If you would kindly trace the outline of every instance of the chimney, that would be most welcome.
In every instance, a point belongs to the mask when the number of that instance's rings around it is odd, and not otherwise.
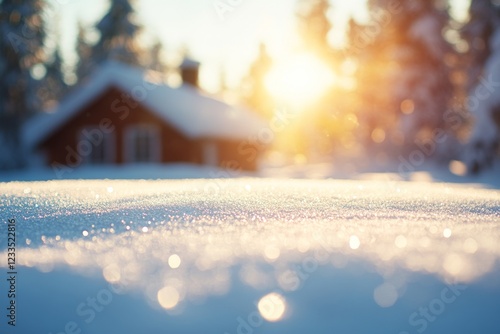
[[[180,72],[183,83],[183,84],[187,84],[192,86],[196,88],[199,88],[199,82],[198,84],[200,63],[192,59],[185,57],[180,67]]]

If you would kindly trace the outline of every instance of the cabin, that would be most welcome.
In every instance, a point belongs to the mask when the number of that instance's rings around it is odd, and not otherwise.
[[[23,139],[26,148],[37,155],[42,163],[59,171],[90,165],[169,163],[186,163],[251,171],[256,170],[264,145],[258,141],[260,131],[266,127],[264,121],[251,111],[226,104],[222,101],[204,94],[197,86],[199,62],[185,61],[180,69],[184,82],[181,86],[174,88],[164,82],[164,77],[158,73],[115,62],[106,62],[79,85],[51,112],[44,113],[31,119],[23,128]]]

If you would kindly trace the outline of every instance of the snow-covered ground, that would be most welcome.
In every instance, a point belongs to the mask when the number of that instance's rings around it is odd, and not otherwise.
[[[63,174],[62,178],[67,180],[90,179],[153,179],[189,179],[234,177],[237,173],[229,173],[219,169],[209,167],[190,164],[132,164],[128,165],[118,166],[112,165],[106,166],[86,166],[70,170]],[[0,182],[19,181],[44,181],[61,179],[53,169],[45,167],[39,168],[30,168],[19,170],[8,171],[0,173]]]
[[[0,183],[1,238],[0,243],[2,272],[7,273],[7,219],[17,220],[17,325],[11,329],[3,313],[0,329],[12,333],[146,333],[397,333],[467,333],[498,334],[500,330],[500,191],[478,186],[380,180],[291,180],[238,178],[187,180],[103,180]],[[3,282],[0,286],[0,309],[7,313],[7,286]]]
[[[500,189],[500,163],[495,164],[492,168],[474,176],[454,174],[445,166],[430,162],[413,169],[401,168],[400,164],[392,163],[379,165],[367,159],[362,159],[357,161],[337,163],[333,161],[303,165],[297,164],[272,163],[268,161],[264,162],[258,172],[246,172],[189,164],[135,164],[119,166],[87,166],[71,170],[63,174],[62,178],[67,180],[90,179],[134,180],[181,179],[211,179],[218,178],[225,179],[243,177],[257,177],[287,179],[351,179],[384,181],[439,182],[458,183]],[[44,181],[61,179],[52,168],[31,168],[15,171],[0,172],[0,182],[23,181]]]

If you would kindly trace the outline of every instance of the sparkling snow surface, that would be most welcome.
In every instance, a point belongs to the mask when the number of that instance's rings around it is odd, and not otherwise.
[[[65,181],[18,183],[0,183],[0,211],[2,215],[2,234],[6,235],[6,219],[17,219],[17,263],[19,272],[18,333],[71,333],[74,324],[81,333],[291,333],[500,333],[500,191],[445,184],[369,181],[232,179],[228,180],[201,180],[166,181]],[[1,259],[6,259],[6,238],[0,238]],[[88,298],[97,300],[98,308],[90,308]],[[1,290],[0,308],[7,305]]]

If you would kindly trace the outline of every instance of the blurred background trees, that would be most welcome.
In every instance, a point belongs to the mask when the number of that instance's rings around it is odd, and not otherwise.
[[[394,8],[394,1],[386,0],[370,0],[369,4],[373,21],[364,26],[351,21],[351,42],[348,49],[349,55],[357,64],[356,78],[360,104],[356,113],[362,126],[360,134],[365,146],[370,147],[372,152],[379,152],[381,147],[388,155],[408,154],[420,146],[435,141],[436,130],[447,131],[448,126],[443,116],[450,107],[450,102],[454,93],[451,75],[451,71],[455,61],[455,51],[444,35],[450,21],[446,6],[440,1],[421,1],[401,2]],[[431,158],[437,150],[425,154]]]
[[[408,161],[417,169],[426,160],[448,163],[453,160],[463,160],[471,173],[486,169],[498,160],[500,143],[500,4],[494,0],[471,0],[468,19],[457,22],[451,13],[449,0],[417,0],[413,1],[367,0],[369,18],[359,21],[350,19],[344,46],[333,45],[331,35],[337,3],[327,0],[297,0],[295,18],[297,43],[295,52],[288,61],[273,58],[270,45],[256,46],[257,53],[240,85],[229,89],[224,81],[220,88],[249,106],[270,122],[281,116],[282,125],[275,134],[275,150],[296,160],[312,162],[333,161],[337,164],[348,162],[387,165]],[[175,73],[165,62],[165,51],[159,41],[146,48],[140,42],[143,24],[136,18],[133,0],[110,0],[108,9],[93,27],[79,24],[75,44],[78,58],[74,68],[68,68],[61,54],[56,35],[56,44],[49,47],[45,36],[55,34],[45,28],[43,12],[48,10],[43,0],[12,1],[0,0],[0,133],[0,168],[13,168],[23,165],[19,136],[22,123],[29,117],[56,104],[80,80],[93,71],[99,63],[111,59],[169,74]],[[284,78],[275,79],[279,71]]]
[[[500,153],[500,20],[500,5],[499,1],[475,0],[471,2],[470,13],[470,20],[461,30],[462,36],[467,43],[469,47],[466,53],[467,65],[467,82],[466,86],[469,97],[467,108],[474,120],[472,132],[464,157],[469,169],[474,174],[492,166]]]
[[[304,48],[319,59],[328,63],[336,78],[336,82],[325,95],[306,106],[301,107],[299,124],[293,130],[296,136],[306,143],[298,153],[305,156],[309,162],[334,161],[345,164],[345,157],[354,157],[355,161],[390,166],[409,162],[415,170],[430,160],[445,165],[456,160],[462,160],[471,174],[492,166],[499,156],[500,100],[500,62],[499,3],[492,0],[471,0],[468,21],[458,23],[451,15],[450,3],[444,0],[416,1],[368,0],[370,19],[361,23],[351,18],[347,35],[347,43],[343,50],[335,49],[328,38],[333,23],[328,13],[336,9],[328,1],[314,0],[300,0],[297,4],[297,26]]]
[[[0,144],[0,169],[16,168],[21,167],[25,163],[21,148],[21,126],[25,120],[39,110],[39,103],[38,96],[39,80],[35,79],[33,73],[45,59],[44,49],[45,31],[42,15],[44,2],[40,0],[28,0],[24,1],[10,0],[3,0],[0,4]]]
[[[257,112],[266,119],[270,120],[274,113],[275,106],[269,93],[265,85],[266,76],[272,68],[272,60],[264,44],[260,44],[258,56],[250,66],[249,72],[242,82],[241,94],[246,104]]]

